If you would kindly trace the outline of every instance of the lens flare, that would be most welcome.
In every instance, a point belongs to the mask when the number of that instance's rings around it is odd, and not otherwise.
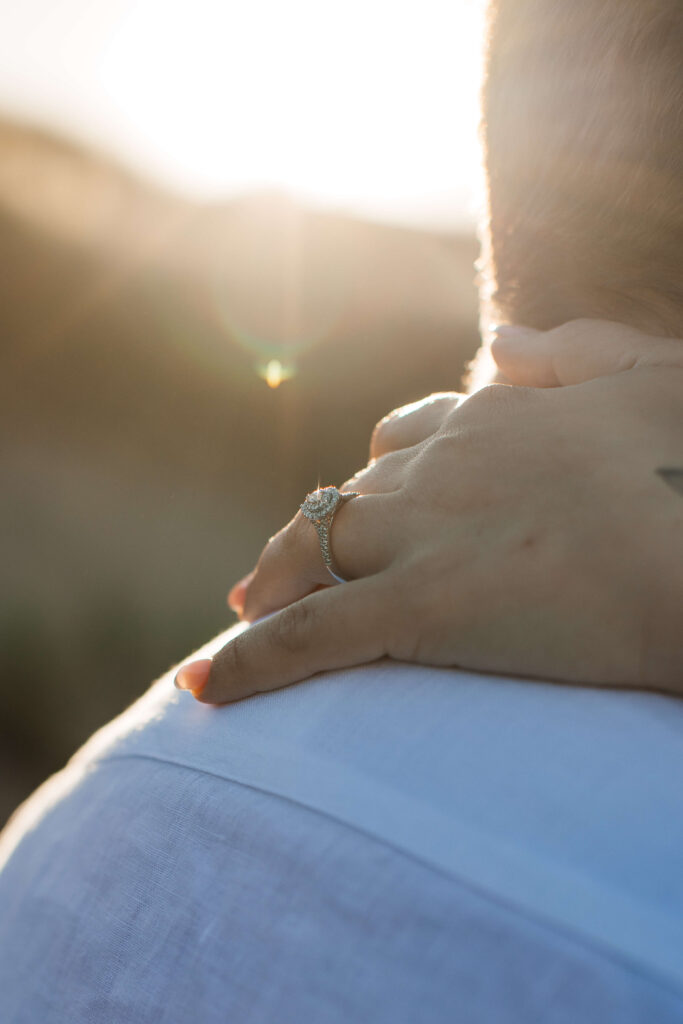
[[[272,359],[266,364],[258,368],[259,375],[267,384],[270,388],[275,389],[279,387],[281,383],[291,378],[294,374],[294,368],[283,365],[279,359]]]

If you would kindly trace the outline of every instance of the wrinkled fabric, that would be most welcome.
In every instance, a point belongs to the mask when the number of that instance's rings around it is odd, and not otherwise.
[[[502,1022],[683,1022],[683,701],[657,694],[580,688],[384,662],[324,676],[220,709],[199,705],[164,677],[134,706],[99,733],[24,805],[0,838],[0,1021],[13,1024],[287,1022]]]

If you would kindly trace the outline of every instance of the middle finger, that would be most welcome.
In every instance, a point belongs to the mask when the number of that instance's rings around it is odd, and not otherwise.
[[[372,459],[413,446],[426,439],[438,430],[446,416],[462,402],[466,396],[453,392],[433,394],[416,402],[395,409],[377,423],[374,429],[370,445],[370,455]]]

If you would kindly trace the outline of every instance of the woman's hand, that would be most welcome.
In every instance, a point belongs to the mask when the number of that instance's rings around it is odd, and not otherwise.
[[[281,686],[323,670],[370,661],[388,654],[395,659],[581,682],[640,685],[683,690],[680,608],[683,597],[683,503],[657,471],[683,464],[683,344],[645,337],[627,328],[583,322],[548,333],[500,334],[492,351],[509,380],[525,379],[553,390],[493,385],[468,398],[444,395],[383,420],[373,438],[374,462],[344,486],[362,493],[338,512],[332,531],[332,546],[340,571],[354,582],[314,592],[327,581],[314,528],[300,513],[269,543],[248,586],[242,590],[245,617],[252,619],[283,609],[230,641],[211,661],[182,668],[178,680],[205,702],[218,703]],[[610,374],[587,382],[592,373]]]
[[[318,538],[312,524],[299,512],[265,547],[255,570],[233,587],[228,597],[229,606],[245,621],[253,621],[287,605],[321,587],[331,585],[331,578],[321,558]],[[415,403],[393,410],[376,425],[370,444],[370,467],[381,456],[417,445],[434,434],[446,418],[467,396],[456,393],[437,393]],[[373,530],[374,519],[369,532],[365,532],[370,548],[360,537],[358,551],[348,554],[345,564],[345,577],[361,577],[380,570],[386,565],[387,553],[379,546]],[[364,470],[341,487],[342,491],[363,489]],[[343,509],[335,515],[331,546],[336,555],[338,525],[345,513]],[[355,518],[359,523],[358,513],[374,515],[371,503],[364,501],[362,507],[356,501]]]

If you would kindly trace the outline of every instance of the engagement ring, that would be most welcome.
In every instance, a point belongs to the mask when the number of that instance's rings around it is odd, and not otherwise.
[[[360,492],[342,492],[334,486],[328,486],[309,493],[300,508],[304,516],[312,522],[318,534],[323,561],[330,575],[339,583],[348,582],[334,570],[330,546],[330,533],[333,517],[342,504],[358,496]]]

